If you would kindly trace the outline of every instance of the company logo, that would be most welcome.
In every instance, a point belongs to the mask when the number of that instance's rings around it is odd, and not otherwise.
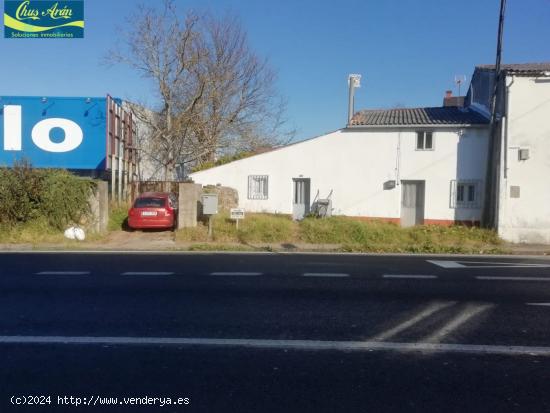
[[[79,147],[83,139],[83,132],[79,125],[71,120],[63,118],[49,118],[36,123],[32,129],[31,135],[34,143],[37,147],[47,152],[69,152]],[[4,119],[4,151],[22,151],[22,107],[18,105],[6,105],[3,107]],[[52,140],[51,133],[54,128],[62,129],[64,136],[60,143]]]
[[[73,0],[69,1],[31,0],[6,0],[4,11],[4,38],[83,38],[84,28],[84,13],[83,0],[77,1]]]

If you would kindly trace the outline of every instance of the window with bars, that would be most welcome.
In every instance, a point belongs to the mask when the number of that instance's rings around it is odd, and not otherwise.
[[[433,150],[434,148],[433,136],[433,132],[423,131],[417,131],[417,138],[416,149],[419,150]]]
[[[268,199],[268,175],[248,175],[248,199],[263,200]]]
[[[477,180],[463,180],[459,181],[453,180],[451,183],[451,193],[450,200],[451,208],[480,208],[481,204],[481,182]]]

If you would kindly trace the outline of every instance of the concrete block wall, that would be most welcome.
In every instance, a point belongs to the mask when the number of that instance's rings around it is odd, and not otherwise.
[[[199,205],[202,192],[202,185],[190,183],[179,183],[179,197],[178,201],[179,205],[178,218],[178,229],[196,227],[197,225],[197,218],[199,211]]]
[[[90,194],[89,201],[91,212],[88,222],[86,226],[88,230],[93,233],[104,232],[108,230],[109,213],[108,190],[108,182],[104,181],[96,181],[96,189]]]

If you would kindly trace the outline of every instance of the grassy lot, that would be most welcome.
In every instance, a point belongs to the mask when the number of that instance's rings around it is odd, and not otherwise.
[[[34,245],[43,244],[54,244],[63,247],[68,247],[79,244],[81,241],[69,240],[64,237],[64,231],[53,227],[44,219],[37,219],[25,223],[21,223],[13,225],[0,224],[0,243],[5,244],[30,244]],[[86,232],[86,242],[93,242],[101,239],[103,235]]]
[[[5,244],[30,244],[34,245],[53,244],[60,247],[75,247],[84,243],[79,241],[66,239],[64,236],[64,230],[52,227],[51,223],[45,218],[37,218],[26,222],[21,222],[16,224],[0,223],[0,243]],[[110,208],[108,230],[111,231],[121,230],[127,217],[128,207]],[[106,234],[99,234],[86,231],[86,238],[84,244],[102,240]]]
[[[208,240],[208,226],[206,222],[200,222],[196,228],[179,230],[175,232],[176,249],[182,248],[197,251],[233,251],[266,250],[281,248],[281,244],[289,244],[282,248],[295,249],[311,248],[316,245],[329,244],[331,250],[350,252],[392,252],[415,253],[507,253],[506,246],[493,231],[477,228],[469,228],[462,226],[443,227],[439,226],[423,226],[408,228],[402,228],[395,224],[382,222],[367,222],[345,217],[335,217],[324,219],[308,218],[298,222],[292,221],[289,216],[269,214],[248,214],[245,220],[241,221],[238,230],[227,214],[220,214],[213,217],[213,238]],[[81,246],[103,240],[107,234],[87,234],[86,242],[82,243],[65,239],[62,231],[52,228],[45,219],[37,219],[24,224],[10,225],[0,225],[0,243],[11,244],[51,244],[61,248]],[[124,229],[127,216],[127,207],[114,207],[110,210],[109,231],[119,231]]]
[[[125,229],[125,225],[129,208],[126,206],[112,206],[109,210],[109,214],[108,231],[113,231]]]
[[[180,230],[176,235],[177,242],[196,243],[197,249],[223,249],[218,244],[231,244],[244,247],[256,244],[282,243],[295,244],[338,244],[341,251],[360,252],[405,252],[428,253],[504,253],[501,241],[494,231],[477,228],[469,228],[462,226],[443,227],[439,226],[421,226],[410,228],[402,228],[396,224],[381,222],[367,222],[345,217],[335,217],[324,219],[308,218],[299,222],[294,222],[288,216],[267,214],[248,214],[245,220],[241,221],[239,230],[236,229],[235,222],[230,220],[227,215],[221,214],[213,217],[213,231],[212,244],[205,244],[208,240],[207,223],[200,223],[196,228]]]
[[[64,237],[62,232],[51,227],[46,220],[38,220],[16,225],[2,225],[0,228],[0,243],[21,243],[28,244],[41,243],[60,242],[64,240]]]

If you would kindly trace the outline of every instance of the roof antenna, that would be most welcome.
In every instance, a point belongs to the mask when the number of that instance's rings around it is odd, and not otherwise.
[[[461,86],[466,80],[466,76],[464,75],[455,75],[454,79],[454,83],[458,86],[458,95],[460,98],[461,94]]]

